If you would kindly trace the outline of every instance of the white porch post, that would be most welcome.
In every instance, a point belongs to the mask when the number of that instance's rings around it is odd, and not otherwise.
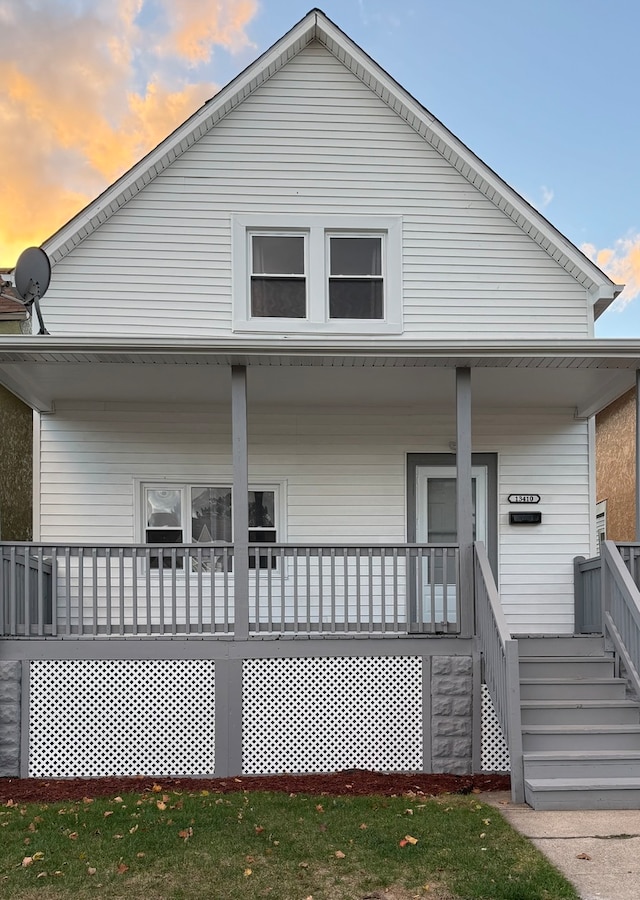
[[[233,499],[232,506],[234,553],[233,560],[234,594],[234,637],[239,640],[247,640],[249,632],[249,571],[248,548],[248,458],[246,366],[231,366],[232,432],[233,483]]]
[[[460,620],[461,636],[472,636],[474,631],[473,547],[472,463],[471,412],[471,370],[467,368],[456,368],[456,466],[457,490],[456,495],[458,540],[460,551]]]
[[[636,370],[636,395],[635,399],[636,413],[635,453],[635,540],[640,542],[640,370]]]

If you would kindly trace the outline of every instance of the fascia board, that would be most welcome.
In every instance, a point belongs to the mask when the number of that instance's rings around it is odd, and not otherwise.
[[[476,357],[487,360],[508,357],[524,361],[529,358],[586,359],[610,358],[637,362],[640,369],[640,339],[590,339],[538,341],[467,341],[381,340],[377,337],[323,340],[300,338],[277,338],[268,340],[253,338],[197,340],[190,337],[167,339],[140,336],[118,337],[75,336],[71,337],[46,336],[0,335],[0,363],[3,355],[17,361],[33,355],[54,361],[55,355],[92,354],[173,354],[188,357],[197,354],[226,354],[271,355],[346,356],[356,354],[371,356],[424,357]]]

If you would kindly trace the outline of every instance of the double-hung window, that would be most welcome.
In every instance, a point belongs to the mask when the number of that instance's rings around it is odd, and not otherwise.
[[[304,319],[307,313],[306,248],[306,236],[302,234],[284,234],[252,233],[250,239],[251,276],[250,283],[250,305],[252,318],[271,318]]]
[[[233,539],[232,499],[232,487],[225,485],[199,485],[195,484],[163,485],[145,484],[143,488],[144,530],[144,542],[152,544],[231,543]],[[248,539],[250,543],[275,543],[279,532],[277,522],[279,499],[277,486],[251,489],[248,494],[248,508],[249,524]],[[260,556],[260,569],[267,566],[266,556]],[[151,558],[151,568],[158,568],[158,559]],[[163,565],[170,567],[172,561],[167,556]],[[182,569],[182,558],[178,558],[177,567]],[[255,567],[255,559],[251,558],[251,567]]]
[[[235,216],[233,231],[233,259],[234,329],[238,331],[312,333],[400,333],[402,329],[401,274],[401,222],[400,218],[326,217],[281,216],[266,222],[263,216]]]

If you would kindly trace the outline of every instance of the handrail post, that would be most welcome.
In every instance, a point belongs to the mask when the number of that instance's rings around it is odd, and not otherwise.
[[[460,633],[462,637],[473,636],[474,619],[473,562],[473,513],[472,490],[472,445],[471,388],[471,369],[456,367],[456,499],[460,581],[459,585]]]

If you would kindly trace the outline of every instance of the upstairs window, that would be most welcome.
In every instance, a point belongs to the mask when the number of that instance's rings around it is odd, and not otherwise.
[[[327,334],[398,334],[402,332],[402,293],[401,258],[402,220],[398,217],[364,217],[303,215],[253,216],[233,216],[233,304],[234,330],[252,332]]]
[[[368,236],[329,235],[329,319],[361,319],[382,320],[384,316],[384,284],[382,268],[383,250],[383,235]]]
[[[266,317],[304,319],[307,314],[306,292],[305,235],[269,234],[251,234],[251,277],[250,302],[252,319]]]

